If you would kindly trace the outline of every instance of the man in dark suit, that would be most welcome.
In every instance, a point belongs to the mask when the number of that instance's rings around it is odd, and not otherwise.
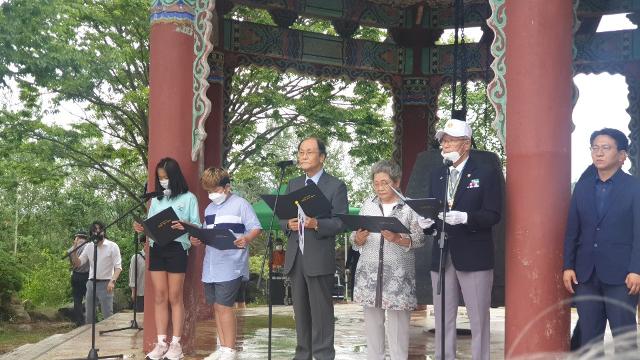
[[[563,280],[565,288],[576,296],[582,345],[589,345],[589,341],[601,347],[607,320],[615,338],[628,331],[632,332],[632,341],[625,340],[624,345],[616,340],[616,351],[628,348],[635,349],[636,318],[635,314],[640,288],[640,181],[621,170],[628,152],[628,139],[621,131],[607,128],[592,133],[590,140],[591,155],[596,171],[590,176],[583,176],[575,186],[570,207],[564,246]]]
[[[472,359],[477,360],[489,359],[491,290],[493,282],[494,250],[492,235],[492,226],[498,223],[501,217],[502,191],[499,170],[474,160],[474,155],[470,152],[471,144],[471,129],[465,121],[452,119],[445,124],[444,128],[436,133],[436,139],[440,142],[444,159],[453,161],[451,166],[444,165],[432,173],[429,190],[429,196],[445,201],[445,189],[448,184],[448,211],[444,220],[447,237],[445,249],[444,287],[445,291],[445,359],[455,359],[456,347],[456,319],[459,301],[459,288],[461,290],[470,320],[472,336]],[[441,296],[434,291],[434,304],[436,319],[435,358],[441,360],[441,342],[442,330],[440,326],[443,313],[441,307]],[[437,288],[440,265],[440,251],[438,241],[433,241],[431,275],[433,289]],[[442,219],[434,220],[421,218],[419,222],[428,234],[442,230]],[[447,183],[447,172],[451,172]]]
[[[348,213],[347,190],[344,182],[326,173],[323,169],[323,164],[326,158],[326,147],[322,140],[312,137],[300,141],[298,148],[298,163],[305,175],[289,180],[287,194],[314,182],[332,205],[331,213],[324,214],[315,218],[307,218],[304,223],[304,240],[300,241],[298,234],[298,218],[281,221],[281,227],[288,232],[288,241],[284,271],[292,279],[292,297],[295,316],[297,339],[295,359],[313,359],[322,360],[335,358],[334,341],[334,313],[332,293],[336,268],[335,257],[335,237],[344,230],[344,225],[336,215]]]

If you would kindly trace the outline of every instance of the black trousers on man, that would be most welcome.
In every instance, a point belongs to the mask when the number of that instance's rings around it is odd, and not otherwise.
[[[73,315],[73,319],[77,326],[82,326],[85,322],[83,313],[84,309],[83,303],[83,299],[86,293],[86,284],[88,280],[89,276],[89,272],[77,272],[73,271],[71,278],[71,283],[73,300],[74,304]]]

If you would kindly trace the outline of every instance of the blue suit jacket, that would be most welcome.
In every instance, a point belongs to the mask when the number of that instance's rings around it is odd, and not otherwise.
[[[455,270],[462,271],[480,271],[494,269],[494,245],[492,235],[492,227],[500,221],[502,209],[502,193],[499,169],[475,162],[475,155],[472,151],[463,170],[455,196],[453,210],[467,212],[468,216],[467,224],[461,224],[453,226],[447,224],[445,228],[447,235],[447,244]],[[445,185],[447,166],[442,166],[437,170],[432,171],[430,186],[428,195],[444,201]],[[439,248],[438,239],[433,240],[431,271],[439,271]],[[438,230],[442,229],[442,221],[436,218],[434,226]]]
[[[587,282],[594,271],[602,283],[613,285],[619,285],[623,284],[628,273],[640,273],[640,180],[620,170],[612,177],[613,186],[602,215],[598,216],[595,196],[596,172],[581,178],[575,186],[570,206],[564,245],[564,269],[575,269],[578,282]]]

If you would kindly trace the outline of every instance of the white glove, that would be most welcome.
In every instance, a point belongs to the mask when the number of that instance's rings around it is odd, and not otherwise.
[[[445,222],[450,225],[466,224],[468,219],[468,215],[466,212],[456,211],[449,211],[446,215]],[[437,216],[441,219],[442,219],[442,212]]]
[[[418,219],[418,224],[423,230],[431,227],[435,222],[435,221],[429,218],[425,218],[421,216],[419,216]]]

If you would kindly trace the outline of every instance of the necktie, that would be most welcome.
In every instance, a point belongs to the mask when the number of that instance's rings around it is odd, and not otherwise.
[[[299,227],[298,232],[298,242],[299,248],[301,253],[304,254],[304,248],[305,234],[304,227],[306,219],[306,216],[299,204],[298,206],[298,223]],[[314,182],[311,178],[307,178],[305,182],[307,186],[314,183]]]
[[[453,206],[454,199],[458,182],[459,172],[457,169],[453,168],[450,172],[448,191],[448,199],[449,207],[452,208]]]

